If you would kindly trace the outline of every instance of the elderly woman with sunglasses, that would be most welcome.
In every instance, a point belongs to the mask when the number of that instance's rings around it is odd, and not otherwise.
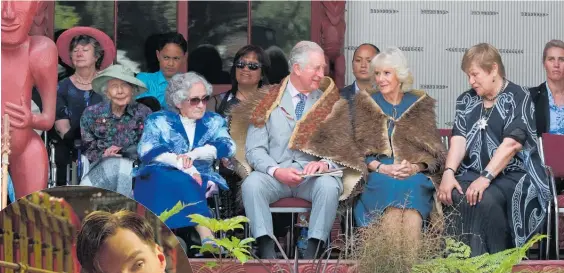
[[[228,187],[223,178],[213,170],[213,163],[215,159],[232,157],[235,151],[235,145],[227,130],[225,119],[213,112],[206,112],[206,105],[212,93],[212,86],[201,76],[193,72],[178,74],[172,77],[166,89],[166,101],[169,109],[151,114],[146,120],[142,137],[138,147],[138,152],[141,163],[138,173],[134,190],[134,198],[158,215],[171,208],[180,201],[186,204],[194,204],[185,208],[179,213],[169,218],[165,223],[170,229],[190,228],[194,227],[199,234],[203,243],[209,240],[213,235],[211,231],[205,227],[197,226],[187,216],[191,214],[199,214],[204,216],[211,217],[206,200],[212,193],[217,191],[217,186],[227,191]]]

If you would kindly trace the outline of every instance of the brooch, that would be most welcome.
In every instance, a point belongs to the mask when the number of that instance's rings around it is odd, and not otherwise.
[[[294,119],[291,114],[288,113],[284,107],[280,107],[280,108],[283,112],[286,117],[287,118],[291,120],[295,120]]]

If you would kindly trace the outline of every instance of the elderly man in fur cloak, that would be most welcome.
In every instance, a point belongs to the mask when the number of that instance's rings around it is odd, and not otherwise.
[[[237,152],[235,158],[238,163],[238,173],[244,178],[241,188],[242,198],[246,213],[251,222],[251,230],[258,243],[261,258],[275,258],[272,221],[269,205],[282,198],[295,197],[312,202],[312,209],[309,224],[308,244],[304,259],[314,258],[318,245],[327,241],[336,213],[339,201],[347,199],[360,179],[365,169],[362,156],[354,144],[351,125],[347,107],[335,107],[340,104],[347,105],[347,100],[340,100],[339,90],[329,77],[323,77],[326,64],[323,49],[314,42],[302,41],[293,48],[290,54],[291,73],[280,85],[262,87],[257,94],[232,109],[231,134],[237,145]],[[325,176],[303,178],[303,175],[308,175],[344,166],[343,177]]]

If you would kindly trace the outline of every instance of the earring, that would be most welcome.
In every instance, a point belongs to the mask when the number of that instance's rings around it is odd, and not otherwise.
[[[495,82],[495,78],[491,81],[494,82]]]

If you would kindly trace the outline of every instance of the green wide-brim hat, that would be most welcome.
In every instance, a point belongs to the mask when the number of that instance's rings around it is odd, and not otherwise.
[[[147,89],[144,83],[135,77],[134,72],[122,65],[116,64],[108,67],[99,73],[92,81],[92,87],[94,91],[104,96],[105,96],[102,89],[106,85],[109,80],[114,79],[119,79],[129,83],[133,86],[133,97],[135,97],[141,93],[145,92]]]

